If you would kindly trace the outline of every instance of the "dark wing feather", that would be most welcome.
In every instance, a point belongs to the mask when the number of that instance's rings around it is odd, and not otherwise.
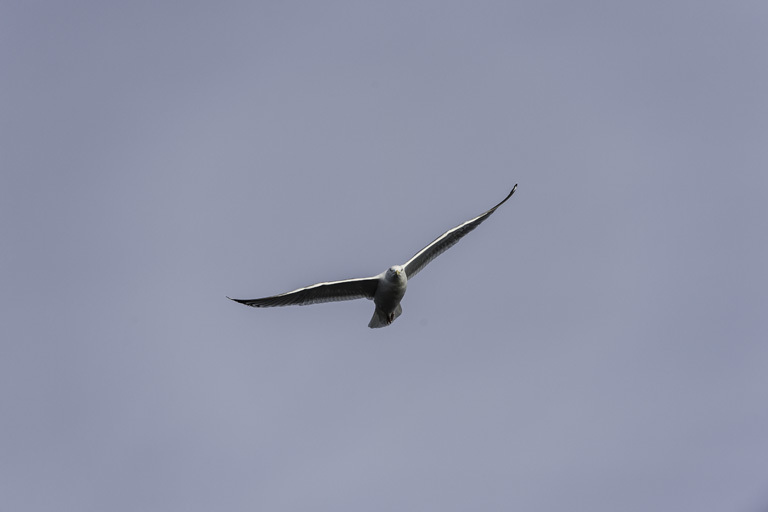
[[[507,197],[495,206],[482,214],[446,232],[416,254],[404,265],[407,278],[410,279],[414,276],[431,261],[438,256],[457,243],[460,239],[473,230],[491,215],[494,211],[511,197],[516,190],[517,184],[515,185]]]
[[[253,307],[270,307],[294,305],[307,305],[326,302],[350,300],[361,298],[367,298],[372,299],[375,294],[378,282],[378,277],[372,277],[330,282],[325,282],[277,295],[258,299],[229,299]]]

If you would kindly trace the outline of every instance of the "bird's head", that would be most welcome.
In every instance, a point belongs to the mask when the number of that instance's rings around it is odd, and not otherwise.
[[[401,265],[395,265],[390,267],[387,271],[387,277],[391,280],[397,280],[405,277],[405,268]]]

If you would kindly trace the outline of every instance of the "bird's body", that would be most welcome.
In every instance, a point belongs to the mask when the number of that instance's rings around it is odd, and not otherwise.
[[[405,293],[407,286],[407,276],[402,266],[393,266],[379,276],[376,291],[373,298],[376,307],[372,318],[369,324],[370,328],[382,327],[390,324],[403,312],[400,303]]]
[[[401,301],[406,291],[408,280],[412,278],[433,259],[452,246],[486,219],[515,193],[516,184],[505,199],[484,213],[446,232],[420,251],[404,264],[392,266],[381,274],[372,277],[320,283],[281,294],[259,299],[231,299],[237,302],[254,307],[269,307],[291,305],[305,305],[326,302],[365,298],[372,299],[376,307],[368,327],[375,328],[389,326],[402,312]]]

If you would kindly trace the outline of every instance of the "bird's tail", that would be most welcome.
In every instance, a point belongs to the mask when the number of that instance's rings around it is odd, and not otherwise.
[[[377,306],[374,313],[368,326],[371,328],[379,328],[388,326],[391,322],[389,321],[388,314],[379,308]],[[400,304],[398,304],[394,312],[393,321],[402,314],[402,308]]]

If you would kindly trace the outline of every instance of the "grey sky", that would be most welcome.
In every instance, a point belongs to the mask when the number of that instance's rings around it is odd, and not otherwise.
[[[150,2],[10,2],[0,6],[0,235],[0,509],[13,511],[378,510],[680,510],[758,512],[768,508],[768,206],[768,7],[762,2]],[[367,329],[373,305],[367,301],[255,311],[224,299],[275,294],[319,281],[373,275],[404,261],[439,234],[500,201],[516,182],[520,189],[504,207],[410,282],[401,317],[387,329]]]

